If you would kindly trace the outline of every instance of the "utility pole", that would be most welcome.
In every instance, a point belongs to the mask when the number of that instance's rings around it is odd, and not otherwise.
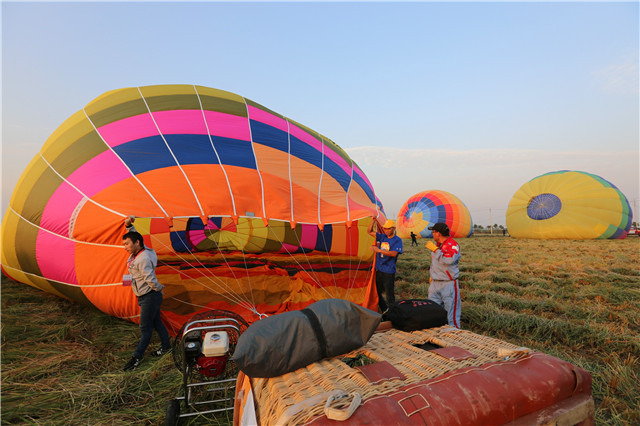
[[[493,234],[493,229],[492,212],[490,207],[489,211],[490,215],[490,234]]]

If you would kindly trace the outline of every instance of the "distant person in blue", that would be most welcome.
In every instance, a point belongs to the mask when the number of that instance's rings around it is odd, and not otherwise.
[[[411,230],[410,235],[412,242],[412,247],[413,247],[415,243],[415,246],[418,246],[417,239],[416,240],[417,235],[412,231]]]
[[[383,315],[395,301],[394,290],[395,283],[396,263],[398,255],[402,254],[403,248],[402,240],[396,234],[396,224],[394,220],[387,220],[383,227],[383,233],[378,233],[373,230],[374,225],[378,223],[374,217],[370,227],[369,225],[368,233],[376,238],[376,244],[372,246],[372,250],[377,253],[376,258],[376,287],[379,300],[379,307]]]

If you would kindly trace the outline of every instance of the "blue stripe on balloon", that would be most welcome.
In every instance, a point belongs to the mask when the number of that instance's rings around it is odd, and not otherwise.
[[[347,191],[350,183],[350,175],[345,172],[340,166],[327,156],[324,157],[324,166],[322,162],[322,153],[315,148],[291,135],[291,154],[304,160],[320,168],[324,167],[325,174],[326,172],[340,184],[344,191]],[[286,153],[289,153],[289,135],[284,131],[257,121],[251,120],[252,140],[256,143],[273,148]]]
[[[326,252],[329,252],[331,248],[332,238],[332,225],[325,225],[322,232],[318,227],[318,232],[316,242],[315,250]]]
[[[119,145],[113,148],[116,153],[126,164],[134,174],[138,174],[157,169],[176,166],[176,161],[171,154],[172,151],[180,165],[193,164],[218,164],[218,160],[212,148],[208,135],[174,135],[165,135],[166,143],[160,135],[135,140]],[[213,143],[223,165],[229,165],[255,169],[256,165],[251,142],[234,139],[212,136]],[[171,153],[167,147],[167,143],[171,149]]]
[[[208,135],[181,134],[166,134],[163,139],[160,135],[138,139],[117,146],[113,149],[127,165],[135,175],[157,169],[175,166],[176,162],[171,154],[172,151],[180,165],[203,164],[219,164],[216,151],[222,164],[247,168],[256,169],[256,162],[252,147],[251,142],[236,139],[212,136],[210,140]],[[287,133],[258,122],[252,122],[252,133],[255,129],[254,142],[277,149],[284,152],[288,152],[288,146]],[[322,169],[322,154],[317,149],[291,135],[291,154],[317,167]],[[338,182],[345,192],[349,189],[351,176],[335,162],[325,155],[324,162],[324,171]],[[375,198],[371,189],[360,176],[354,172],[354,181],[361,186],[371,202],[375,202]],[[215,152],[210,144],[212,140],[215,147]],[[166,148],[167,143],[171,149]]]
[[[190,248],[187,244],[186,231],[176,231],[174,232],[170,232],[170,238],[173,249],[177,252],[191,252]]]
[[[256,162],[251,143],[246,141],[222,137],[212,136],[213,141],[219,156],[222,164],[247,168],[256,169]]]
[[[169,134],[165,136],[167,143],[176,157],[180,165],[199,164],[219,164],[218,160],[212,147],[208,135],[184,134]]]
[[[252,138],[254,142],[288,153],[288,148],[289,142],[287,133],[281,130],[258,121],[250,120],[251,132]]]
[[[113,149],[116,153],[125,163],[134,174],[139,174],[151,170],[174,166],[176,165],[175,161],[171,155],[163,140],[160,136],[152,136],[131,141],[114,147]]]
[[[624,230],[619,228],[608,238],[611,239],[618,239],[622,237],[623,232],[627,232]]]

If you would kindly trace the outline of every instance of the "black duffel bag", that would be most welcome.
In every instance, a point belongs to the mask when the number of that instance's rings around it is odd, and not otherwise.
[[[405,331],[410,331],[428,328],[439,327],[448,323],[447,314],[446,310],[441,306],[432,300],[416,299],[409,299],[396,302],[390,306],[384,317],[385,320],[390,320],[394,328]]]

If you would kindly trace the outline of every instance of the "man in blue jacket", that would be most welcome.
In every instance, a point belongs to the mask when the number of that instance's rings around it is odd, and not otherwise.
[[[372,229],[377,222],[374,217],[370,227],[369,225],[368,233],[376,238],[376,245],[372,245],[372,250],[377,253],[376,264],[376,286],[379,302],[379,308],[384,314],[395,301],[394,289],[395,285],[396,262],[398,255],[402,254],[403,248],[402,240],[396,234],[396,225],[394,220],[387,220],[383,227],[383,233],[377,233]],[[383,292],[386,296],[386,302],[383,296]]]

